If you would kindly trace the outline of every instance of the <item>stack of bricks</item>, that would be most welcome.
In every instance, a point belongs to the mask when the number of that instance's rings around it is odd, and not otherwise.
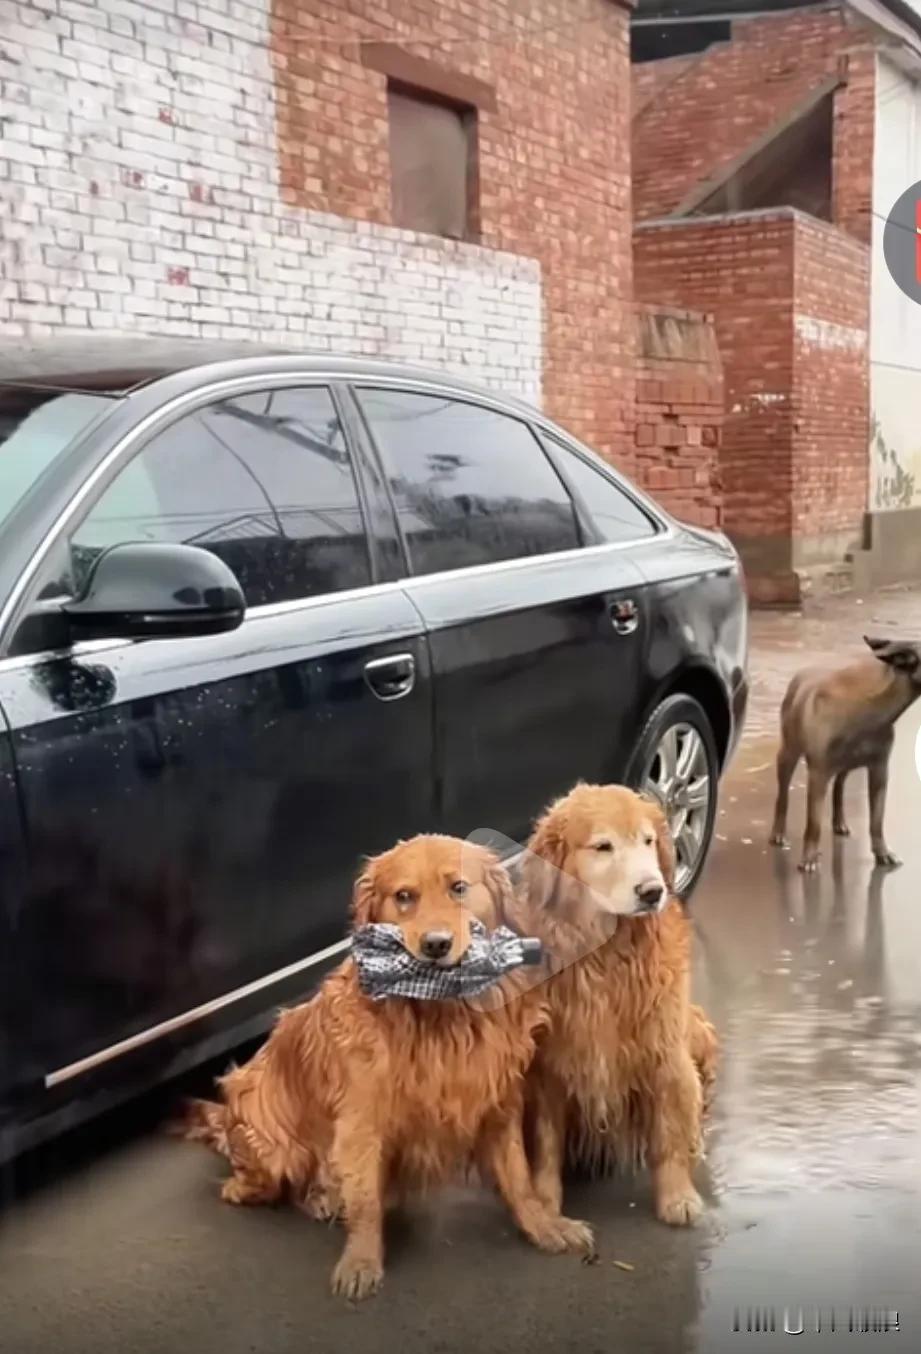
[[[712,319],[709,315],[660,306],[638,307],[637,330],[635,474],[639,482],[680,520],[703,527],[720,527],[722,520],[722,494],[719,459],[724,397],[723,374]]]

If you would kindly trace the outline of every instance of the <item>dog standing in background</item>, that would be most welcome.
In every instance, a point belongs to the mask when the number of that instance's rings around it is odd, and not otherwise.
[[[864,637],[873,655],[837,669],[808,668],[795,675],[788,688],[781,707],[781,745],[777,760],[778,789],[771,842],[786,847],[786,825],[790,782],[800,759],[805,758],[808,768],[807,815],[800,869],[808,873],[818,870],[822,812],[829,784],[833,780],[833,832],[842,837],[850,834],[844,815],[844,789],[848,772],[861,767],[867,768],[871,844],[876,864],[893,869],[901,863],[885,843],[884,820],[889,761],[894,739],[894,722],[921,694],[921,644]]]

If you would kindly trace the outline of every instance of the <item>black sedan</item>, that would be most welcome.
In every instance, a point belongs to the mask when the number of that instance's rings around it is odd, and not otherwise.
[[[260,1033],[279,1004],[301,997],[342,950],[351,880],[359,857],[423,829],[523,841],[533,815],[577,780],[627,780],[658,795],[672,820],[684,893],[697,881],[713,830],[718,777],[737,740],[746,700],[746,609],[738,558],[724,536],[683,527],[537,410],[446,376],[368,361],[126,339],[116,344],[41,344],[0,358],[0,1155],[9,1156],[60,1126]]]

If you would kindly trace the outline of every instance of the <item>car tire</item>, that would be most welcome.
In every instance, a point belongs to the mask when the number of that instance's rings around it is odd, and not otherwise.
[[[716,817],[720,761],[711,724],[702,706],[690,696],[675,693],[656,707],[645,724],[631,761],[628,782],[632,787],[655,798],[663,806],[675,843],[678,862],[675,892],[685,900],[690,897],[701,875],[712,840]]]

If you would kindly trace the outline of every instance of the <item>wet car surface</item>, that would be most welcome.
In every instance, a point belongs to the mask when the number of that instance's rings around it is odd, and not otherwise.
[[[157,1353],[183,1348],[232,1354],[296,1350],[443,1350],[720,1351],[751,1348],[753,1318],[806,1327],[799,1346],[862,1348],[848,1324],[877,1323],[888,1348],[918,1349],[921,1323],[917,1260],[921,1238],[921,1017],[921,789],[915,759],[921,704],[904,716],[898,728],[888,811],[889,839],[907,863],[892,874],[874,870],[868,846],[864,778],[855,774],[847,789],[852,838],[834,843],[826,830],[821,875],[805,878],[796,870],[795,834],[802,829],[802,777],[792,798],[794,851],[778,853],[767,845],[773,790],[776,710],[787,676],[817,655],[859,653],[862,628],[915,636],[921,633],[921,594],[835,604],[819,622],[788,616],[754,617],[753,706],[748,732],[723,787],[716,846],[692,908],[696,926],[695,991],[719,1027],[725,1055],[700,1181],[710,1207],[697,1230],[673,1232],[654,1221],[646,1179],[570,1185],[566,1209],[596,1226],[601,1259],[593,1266],[538,1255],[517,1237],[500,1206],[484,1193],[468,1190],[413,1206],[390,1224],[388,1276],[382,1296],[356,1310],[328,1296],[328,1276],[340,1238],[291,1210],[232,1210],[217,1199],[223,1164],[200,1148],[166,1139],[155,1124],[156,1107],[111,1120],[0,1174],[9,1204],[0,1233],[0,1323],[5,1345],[21,1354],[50,1350]]]

